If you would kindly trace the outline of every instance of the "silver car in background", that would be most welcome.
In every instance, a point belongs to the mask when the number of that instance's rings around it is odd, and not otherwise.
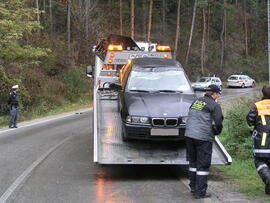
[[[213,84],[217,85],[221,90],[223,86],[222,83],[222,82],[219,77],[202,77],[200,78],[194,83],[192,83],[192,86],[194,90],[206,90],[209,86],[209,85]]]

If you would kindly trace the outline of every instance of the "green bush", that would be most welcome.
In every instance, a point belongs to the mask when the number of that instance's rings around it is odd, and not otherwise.
[[[78,99],[82,94],[82,93],[86,92],[86,80],[84,80],[83,72],[79,69],[73,69],[64,74],[62,79],[64,86],[64,93],[67,98],[72,102],[74,102],[78,100]]]
[[[224,122],[224,128],[222,133],[220,137],[221,141],[224,143],[225,147],[233,157],[235,157],[238,159],[244,159],[251,158],[252,156],[252,150],[253,142],[248,126],[246,122],[246,115],[248,114],[251,104],[255,102],[252,100],[239,100],[233,107],[233,108],[227,111],[226,114]]]

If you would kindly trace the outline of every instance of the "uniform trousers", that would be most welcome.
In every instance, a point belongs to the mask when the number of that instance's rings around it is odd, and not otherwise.
[[[10,110],[10,116],[9,127],[15,127],[17,126],[17,122],[19,115],[19,109],[14,106],[12,106]]]
[[[212,152],[212,147],[213,143],[209,141],[204,141],[186,137],[187,158],[189,162],[189,176],[191,192],[194,192],[196,196],[203,196],[206,194],[208,177],[209,173],[209,169],[211,164]]]

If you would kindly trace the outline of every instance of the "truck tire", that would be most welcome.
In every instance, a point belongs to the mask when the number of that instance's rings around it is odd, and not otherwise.
[[[125,135],[123,128],[123,123],[122,126],[121,137],[123,142],[127,142],[129,140]]]
[[[123,136],[122,137],[122,141],[124,142],[128,142],[129,139]]]

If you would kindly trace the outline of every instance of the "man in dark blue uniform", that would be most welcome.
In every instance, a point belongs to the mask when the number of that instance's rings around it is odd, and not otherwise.
[[[10,111],[10,115],[11,115],[9,123],[9,128],[17,128],[17,123],[19,112],[19,101],[17,93],[19,86],[17,85],[13,85],[12,88],[11,92],[9,94],[8,103]]]
[[[194,101],[191,105],[186,125],[186,129],[185,133],[186,139],[187,155],[189,163],[189,175],[191,192],[195,194],[195,198],[198,199],[207,197],[211,197],[211,194],[206,192],[207,188],[207,181],[209,173],[209,169],[211,164],[212,152],[212,145],[216,135],[220,134],[222,130],[222,124],[223,118],[222,111],[220,105],[215,101],[219,97],[221,91],[219,87],[215,85],[210,85],[205,95],[202,97]]]

